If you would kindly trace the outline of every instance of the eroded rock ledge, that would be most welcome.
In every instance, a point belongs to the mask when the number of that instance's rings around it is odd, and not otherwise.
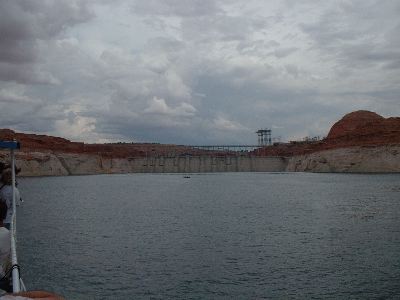
[[[322,151],[303,155],[294,156],[289,159],[286,171],[292,172],[296,172],[300,171],[305,172],[340,172],[344,173],[359,172],[400,172],[400,146],[397,145],[387,146],[379,146],[342,148]]]

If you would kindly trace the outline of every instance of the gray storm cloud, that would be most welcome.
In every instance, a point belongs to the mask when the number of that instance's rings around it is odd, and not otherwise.
[[[0,127],[59,135],[72,139],[94,142],[103,141],[144,141],[185,144],[250,143],[256,142],[255,129],[272,127],[274,136],[281,136],[286,140],[312,135],[324,135],[332,123],[344,114],[353,110],[364,109],[372,110],[384,115],[399,115],[400,45],[399,1],[331,1],[317,4],[313,1],[235,1],[119,0],[115,1],[75,0],[32,1],[6,0],[0,3]]]
[[[91,15],[84,1],[34,1],[12,0],[5,0],[0,3],[0,71],[0,78],[4,81],[15,81],[19,83],[54,83],[53,77],[45,72],[41,72],[39,67],[34,64],[40,64],[40,61],[45,54],[42,48],[43,44],[56,37],[68,27],[88,20]]]

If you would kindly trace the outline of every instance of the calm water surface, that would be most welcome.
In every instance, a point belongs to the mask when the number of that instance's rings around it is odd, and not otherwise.
[[[20,189],[26,203],[18,209],[19,258],[25,283],[31,289],[45,289],[61,293],[68,299],[308,299],[316,298],[353,299],[400,299],[400,175],[361,175],[288,173],[227,173],[221,174],[200,174],[185,178],[181,175],[152,175],[142,174],[30,178],[20,179]]]

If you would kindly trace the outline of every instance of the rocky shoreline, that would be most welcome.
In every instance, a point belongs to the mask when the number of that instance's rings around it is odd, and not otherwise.
[[[353,173],[396,173],[400,172],[400,145],[390,145],[386,146],[371,146],[344,148],[328,150],[303,155],[295,156],[289,159],[286,171],[291,172],[314,172]]]

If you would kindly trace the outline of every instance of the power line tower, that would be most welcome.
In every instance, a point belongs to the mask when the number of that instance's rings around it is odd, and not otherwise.
[[[271,129],[261,129],[256,132],[258,136],[258,145],[261,146],[265,146],[272,145],[271,133]]]

